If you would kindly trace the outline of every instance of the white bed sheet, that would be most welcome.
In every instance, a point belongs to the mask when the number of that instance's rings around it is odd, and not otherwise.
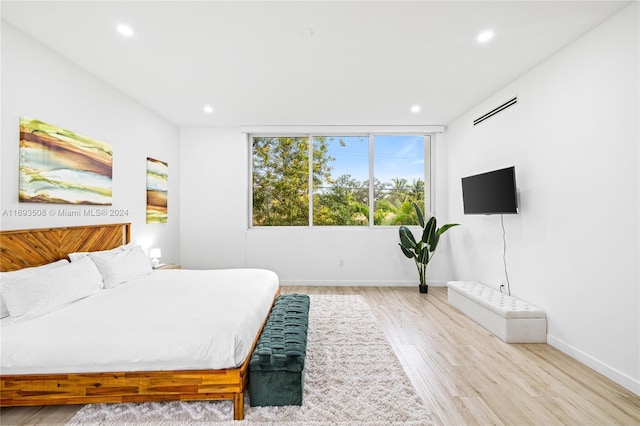
[[[102,291],[43,316],[26,321],[7,321],[6,317],[0,324],[1,374],[19,374],[218,369],[234,368],[240,366],[247,356],[256,335],[268,313],[279,284],[277,275],[271,271],[259,269],[229,269],[225,270],[158,270],[114,288]]]

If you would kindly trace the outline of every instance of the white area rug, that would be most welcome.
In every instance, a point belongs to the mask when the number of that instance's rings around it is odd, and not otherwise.
[[[94,404],[83,407],[67,424],[74,425],[186,425],[209,424],[259,425],[278,424],[302,426],[314,425],[428,425],[432,423],[430,413],[415,391],[367,304],[360,296],[322,295],[311,295],[305,386],[302,406],[270,407],[250,407],[247,393],[245,400],[245,420],[234,422],[231,401],[216,401],[109,404]]]

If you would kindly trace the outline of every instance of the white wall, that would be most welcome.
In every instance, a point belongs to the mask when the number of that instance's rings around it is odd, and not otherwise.
[[[2,95],[0,161],[2,179],[0,183],[0,211],[6,213],[0,217],[0,226],[2,230],[107,223],[132,222],[132,241],[148,246],[162,247],[164,262],[179,262],[178,244],[180,216],[178,128],[12,26],[2,21]],[[113,205],[109,208],[128,211],[127,215],[119,217],[69,217],[57,216],[57,211],[88,210],[92,207],[55,204],[18,203],[19,116],[35,118],[110,144],[113,148]],[[147,156],[169,162],[169,223],[146,225],[146,160]],[[55,216],[39,217],[23,217],[11,216],[11,211],[43,208],[56,212]]]
[[[639,173],[639,60],[638,6],[636,2],[451,124],[440,147],[448,161],[442,202],[450,219],[463,223],[458,232],[449,234],[453,255],[451,259],[456,279],[481,281],[497,289],[504,276],[502,258],[502,233],[499,216],[466,216],[462,215],[461,177],[515,164],[521,214],[505,216],[508,270],[512,294],[543,308],[548,315],[548,342],[634,391],[640,394],[640,374]],[[471,121],[517,94],[518,104],[473,128]]]
[[[414,263],[403,255],[398,246],[398,227],[380,229],[342,228],[270,228],[248,229],[249,147],[246,134],[241,133],[241,128],[192,128],[181,130],[181,218],[181,262],[184,267],[196,269],[238,267],[260,267],[275,270],[284,284],[319,285],[417,285],[418,277]],[[443,283],[447,278],[445,271],[447,264],[447,243],[445,238],[441,244],[438,255],[431,265],[428,280],[433,284]]]
[[[180,246],[182,267],[189,269],[208,269],[242,267],[246,266],[245,242],[246,234],[247,166],[246,142],[238,129],[204,129],[184,128],[180,130],[181,188],[181,235]]]

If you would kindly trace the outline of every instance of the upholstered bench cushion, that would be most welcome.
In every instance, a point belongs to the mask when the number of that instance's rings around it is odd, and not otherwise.
[[[301,405],[302,401],[308,325],[308,317],[310,302],[308,295],[293,294],[280,296],[275,303],[252,355],[249,366],[249,386],[250,406],[256,406]]]
[[[506,318],[545,318],[545,312],[538,308],[532,305],[488,287],[478,282],[470,281],[452,281],[447,283],[449,288],[460,293],[464,293],[471,299],[498,314]]]

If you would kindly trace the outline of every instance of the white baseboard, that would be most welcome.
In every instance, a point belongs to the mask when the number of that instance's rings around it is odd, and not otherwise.
[[[383,280],[377,281],[369,280],[365,281],[359,280],[341,280],[337,281],[325,280],[280,280],[280,284],[284,286],[335,286],[340,287],[344,286],[365,287],[375,286],[384,287],[409,287],[418,286],[418,281],[391,281]],[[442,281],[429,282],[429,286],[438,287],[446,286],[446,282]]]
[[[547,343],[552,346],[582,363],[608,378],[624,387],[635,394],[640,395],[640,381],[637,380],[607,365],[561,340],[547,334]]]

